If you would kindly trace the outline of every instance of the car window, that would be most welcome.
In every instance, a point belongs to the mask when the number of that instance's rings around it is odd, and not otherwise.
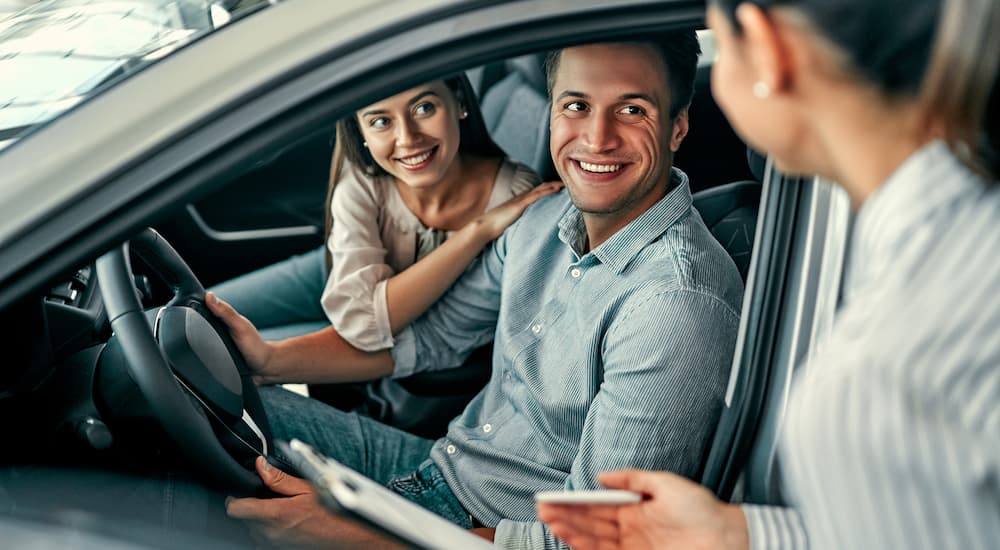
[[[266,4],[266,0],[245,1],[191,0],[43,0],[13,3],[11,13],[0,13],[0,79],[4,84],[0,89],[0,149],[9,145],[34,128],[58,116],[86,99],[198,37],[225,25],[234,17]]]

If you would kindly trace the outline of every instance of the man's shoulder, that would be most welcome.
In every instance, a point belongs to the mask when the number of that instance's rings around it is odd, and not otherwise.
[[[516,223],[519,225],[530,226],[534,228],[545,227],[556,227],[572,204],[568,192],[565,188],[556,193],[542,197],[528,207]]]
[[[665,289],[679,293],[690,293],[715,297],[738,312],[741,307],[744,285],[736,265],[728,253],[706,226],[696,210],[692,208],[691,214],[674,224],[647,248],[649,255],[647,269],[662,281]]]

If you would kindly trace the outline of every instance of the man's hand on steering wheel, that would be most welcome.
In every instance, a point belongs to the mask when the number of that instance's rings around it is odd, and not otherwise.
[[[273,373],[268,372],[268,367],[272,361],[275,350],[272,344],[264,340],[254,325],[244,316],[238,313],[231,305],[217,297],[213,292],[207,292],[205,300],[206,305],[210,311],[226,324],[231,336],[244,358],[247,365],[254,375],[254,381],[258,384],[275,382]]]

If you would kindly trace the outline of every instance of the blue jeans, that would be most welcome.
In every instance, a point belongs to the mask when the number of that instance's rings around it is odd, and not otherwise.
[[[322,308],[320,301],[327,279],[325,263],[325,246],[315,249],[218,284],[209,289],[231,305],[254,324],[266,340],[277,340],[308,333],[325,328],[330,324]]]
[[[306,398],[278,387],[260,387],[260,394],[275,439],[300,439],[347,466],[386,486],[398,494],[464,528],[472,528],[473,521],[445,481],[439,469],[429,458],[433,440],[416,436],[352,412],[344,412],[313,399]]]

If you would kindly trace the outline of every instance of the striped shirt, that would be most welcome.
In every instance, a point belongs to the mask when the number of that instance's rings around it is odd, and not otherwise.
[[[858,213],[847,267],[843,302],[830,335],[798,375],[789,404],[781,451],[783,471],[795,510],[745,505],[753,549],[788,548],[840,549],[851,548],[962,549],[995,548],[1000,544],[1000,231],[1000,186],[986,182],[963,166],[942,142],[931,143],[913,155],[868,199]]]
[[[720,414],[737,332],[743,285],[735,265],[694,209],[686,175],[675,169],[672,189],[665,197],[602,244],[584,254],[586,232],[581,213],[572,204],[566,192],[544,198],[527,210],[428,313],[398,336],[393,352],[396,376],[410,375],[418,365],[458,366],[469,351],[495,338],[492,379],[432,449],[431,457],[464,507],[482,524],[497,527],[497,544],[509,548],[558,547],[556,540],[537,519],[532,495],[541,490],[597,488],[597,473],[624,467],[669,469],[693,478],[698,474]]]

